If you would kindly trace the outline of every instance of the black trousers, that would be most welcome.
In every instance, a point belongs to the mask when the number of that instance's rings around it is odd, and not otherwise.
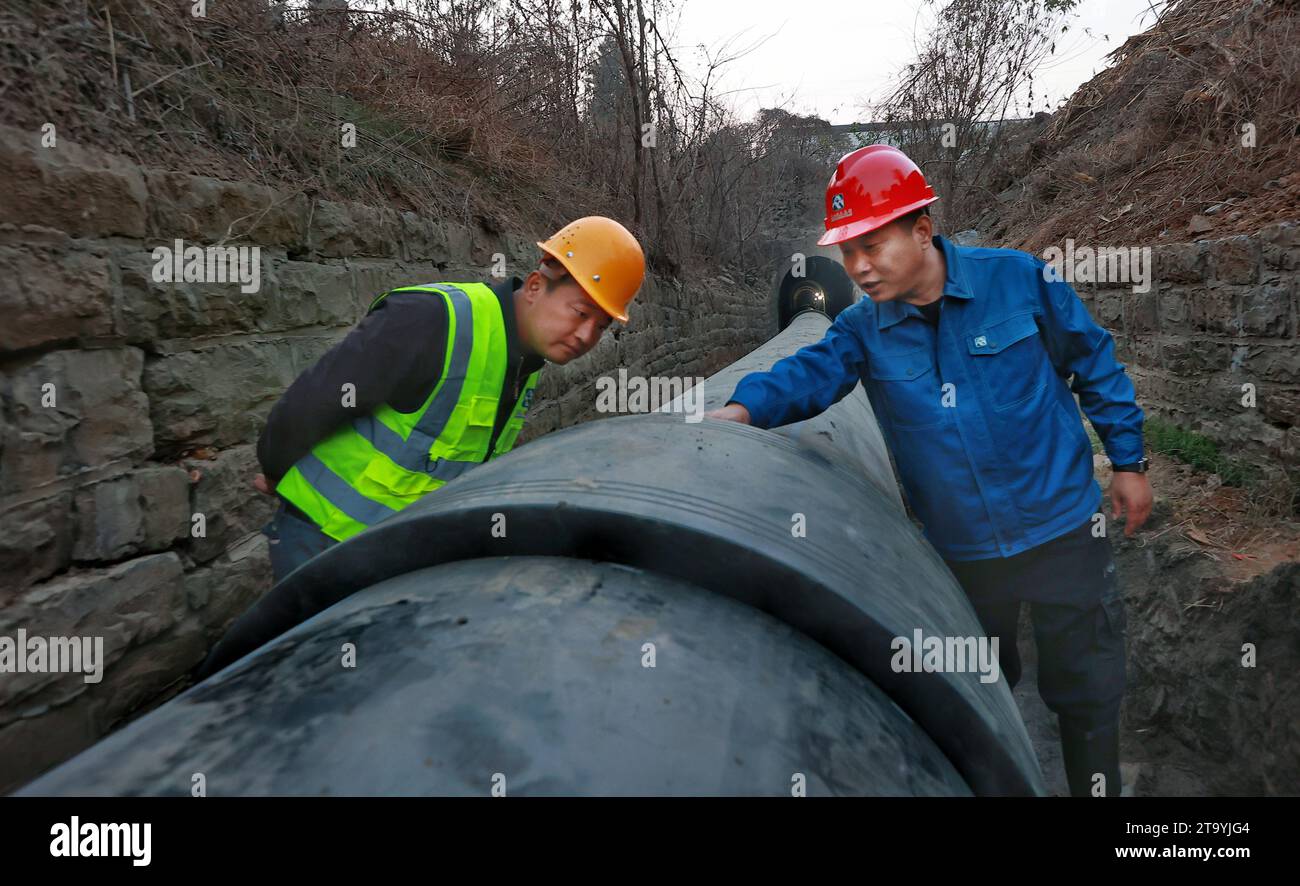
[[[1063,728],[1090,730],[1117,725],[1126,681],[1125,646],[1127,620],[1109,537],[1094,537],[1092,522],[1016,556],[972,561],[948,561],[948,565],[969,598],[988,637],[999,636],[999,664],[1010,688],[1014,688],[1022,671],[1016,642],[1021,602],[1029,603],[1038,656],[1038,686],[1043,702],[1062,719]]]

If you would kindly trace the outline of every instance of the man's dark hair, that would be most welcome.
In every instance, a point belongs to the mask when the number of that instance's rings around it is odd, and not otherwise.
[[[917,220],[923,215],[929,216],[929,210],[927,205],[911,212],[900,217],[894,221],[908,231],[913,229]]]

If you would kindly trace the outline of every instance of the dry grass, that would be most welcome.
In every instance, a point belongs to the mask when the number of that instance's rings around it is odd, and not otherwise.
[[[61,137],[99,145],[148,165],[230,179],[251,178],[291,190],[479,220],[490,228],[511,229],[513,219],[558,223],[577,208],[597,212],[609,202],[593,189],[586,190],[530,135],[527,84],[496,69],[504,61],[489,51],[459,54],[441,50],[435,24],[400,12],[334,14],[310,20],[303,10],[273,13],[265,0],[210,1],[206,19],[190,16],[190,3],[173,0],[21,0],[0,11],[0,121],[36,131],[46,121],[55,123]],[[341,148],[341,125],[356,124],[357,147]]]
[[[1069,237],[1097,242],[1186,240],[1190,219],[1219,204],[1220,210],[1205,217],[1213,232],[1193,232],[1197,238],[1257,230],[1273,221],[1300,216],[1300,104],[1300,9],[1294,0],[1179,0],[1165,7],[1156,24],[1112,53],[1113,65],[1080,88],[1054,117],[1044,133],[1007,164],[1008,171],[992,188],[1021,188],[1019,197],[993,209],[980,223],[993,240],[1035,251]],[[1254,147],[1243,145],[1243,124],[1254,126]]]

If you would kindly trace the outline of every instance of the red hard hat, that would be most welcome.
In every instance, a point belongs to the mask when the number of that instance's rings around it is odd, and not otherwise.
[[[881,227],[902,216],[934,202],[938,199],[915,163],[900,150],[890,145],[878,144],[867,146],[846,154],[839,162],[826,191],[825,231],[817,245],[830,245],[846,241]]]

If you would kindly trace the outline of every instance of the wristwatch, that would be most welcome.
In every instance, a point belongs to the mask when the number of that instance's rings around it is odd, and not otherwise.
[[[1145,473],[1149,471],[1149,458],[1144,456],[1138,462],[1122,465],[1112,464],[1112,472],[1122,472]]]

